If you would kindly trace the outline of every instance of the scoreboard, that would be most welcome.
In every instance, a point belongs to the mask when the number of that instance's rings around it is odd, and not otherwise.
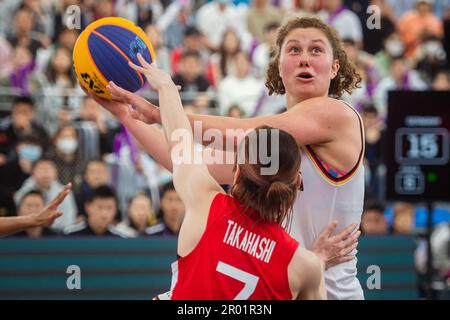
[[[385,160],[387,167],[387,191],[386,196],[388,200],[419,201],[450,201],[450,164],[449,160],[450,144],[450,92],[441,92],[391,91],[388,98],[387,138]]]

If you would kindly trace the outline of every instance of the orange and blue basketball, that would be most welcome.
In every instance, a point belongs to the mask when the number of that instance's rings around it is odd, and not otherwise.
[[[102,98],[111,99],[110,95],[106,87],[110,81],[114,81],[118,85],[126,90],[134,92],[142,88],[146,81],[145,76],[131,68],[127,63],[130,61],[140,66],[136,53],[140,53],[146,61],[150,63],[154,61],[154,52],[150,42],[143,30],[135,25],[130,21],[122,18],[114,17],[108,17],[96,21],[92,23],[81,33],[76,42],[73,52],[73,58],[74,68],[80,83],[84,88]]]

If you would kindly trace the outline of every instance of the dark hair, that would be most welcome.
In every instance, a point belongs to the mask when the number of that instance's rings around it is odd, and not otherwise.
[[[91,202],[97,199],[113,198],[117,204],[118,202],[115,191],[110,187],[107,185],[103,185],[93,189],[91,193],[87,198],[87,202]]]
[[[335,78],[331,80],[330,86],[328,94],[337,97],[341,97],[344,91],[351,93],[353,89],[359,87],[361,80],[361,76],[357,73],[356,68],[348,59],[336,30],[318,18],[306,17],[304,18],[295,18],[288,21],[279,29],[273,55],[268,67],[266,83],[270,95],[274,93],[278,94],[282,94],[286,93],[280,74],[278,69],[282,46],[286,37],[292,30],[299,29],[313,28],[321,30],[326,36],[332,46],[333,54],[333,58],[339,60],[339,69]]]
[[[381,202],[377,200],[367,200],[365,204],[364,205],[364,212],[369,211],[375,211],[379,212],[384,215],[385,207],[385,205]]]
[[[271,22],[269,23],[264,26],[264,32],[269,32],[275,29],[278,29],[280,26],[281,25],[277,22]]]
[[[225,47],[225,40],[227,35],[230,34],[234,34],[236,37],[238,41],[238,46],[235,51],[231,55],[235,56],[241,51],[240,48],[241,46],[239,37],[237,33],[234,29],[227,29],[223,34],[222,42],[219,49],[219,53],[220,57],[219,61],[220,71],[222,75],[222,77],[226,77],[227,75],[227,64],[229,63],[226,50]]]
[[[172,191],[176,191],[176,190],[174,186],[173,181],[170,181],[166,183],[161,187],[161,198],[167,193],[165,192]]]
[[[25,104],[30,105],[33,109],[34,107],[34,102],[32,98],[27,96],[18,96],[20,97],[15,97],[12,103],[12,108],[19,104]]]
[[[371,113],[372,114],[378,115],[378,110],[373,104],[369,104],[365,106],[363,110],[363,114]]]
[[[43,147],[42,144],[41,140],[35,136],[31,135],[23,135],[25,136],[20,136],[17,141],[17,145],[22,144],[31,144],[40,146],[41,148]]]
[[[297,178],[300,168],[301,160],[299,148],[294,138],[288,133],[282,130],[272,128],[268,126],[263,126],[257,128],[245,137],[239,147],[239,154],[245,158],[236,162],[239,166],[240,174],[238,181],[231,187],[231,195],[237,199],[244,206],[249,207],[258,212],[259,219],[263,222],[281,224],[288,216],[291,211],[298,192],[297,183]],[[273,163],[261,164],[259,157],[253,157],[262,148],[268,151],[265,153],[274,156],[271,144],[274,132],[278,132],[278,141],[276,141],[279,150],[278,155],[279,168],[276,174],[272,175],[262,175],[260,169],[270,167]],[[250,163],[252,158],[257,158],[256,163]],[[263,130],[267,133],[264,138]]]
[[[184,35],[185,37],[194,36],[200,36],[201,34],[199,30],[194,26],[188,26],[185,28]]]
[[[186,50],[188,51],[184,51],[182,55],[182,59],[185,59],[189,57],[192,57],[198,60],[202,59],[201,58],[200,53],[198,51],[190,50]]]
[[[19,207],[28,196],[32,196],[34,195],[39,196],[42,200],[44,204],[45,202],[45,198],[42,192],[32,189],[34,190],[31,190],[26,193],[21,197],[19,205]]]

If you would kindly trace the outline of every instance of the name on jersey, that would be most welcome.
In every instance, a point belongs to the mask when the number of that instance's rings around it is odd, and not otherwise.
[[[243,251],[252,256],[268,264],[273,253],[276,243],[275,241],[265,237],[263,237],[247,230],[232,220],[228,220],[228,225],[227,230],[223,239],[223,243],[231,246]]]

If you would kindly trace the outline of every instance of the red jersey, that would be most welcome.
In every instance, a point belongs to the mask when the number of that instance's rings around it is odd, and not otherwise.
[[[219,194],[213,199],[204,233],[197,245],[187,256],[179,258],[172,266],[173,275],[172,284],[172,299],[195,300],[215,299],[220,300],[243,300],[247,299],[260,300],[292,300],[288,279],[288,266],[298,246],[298,242],[288,235],[283,228],[274,223],[265,223],[257,222],[255,218],[255,212],[251,210],[244,211],[242,205],[234,198],[223,194]]]

